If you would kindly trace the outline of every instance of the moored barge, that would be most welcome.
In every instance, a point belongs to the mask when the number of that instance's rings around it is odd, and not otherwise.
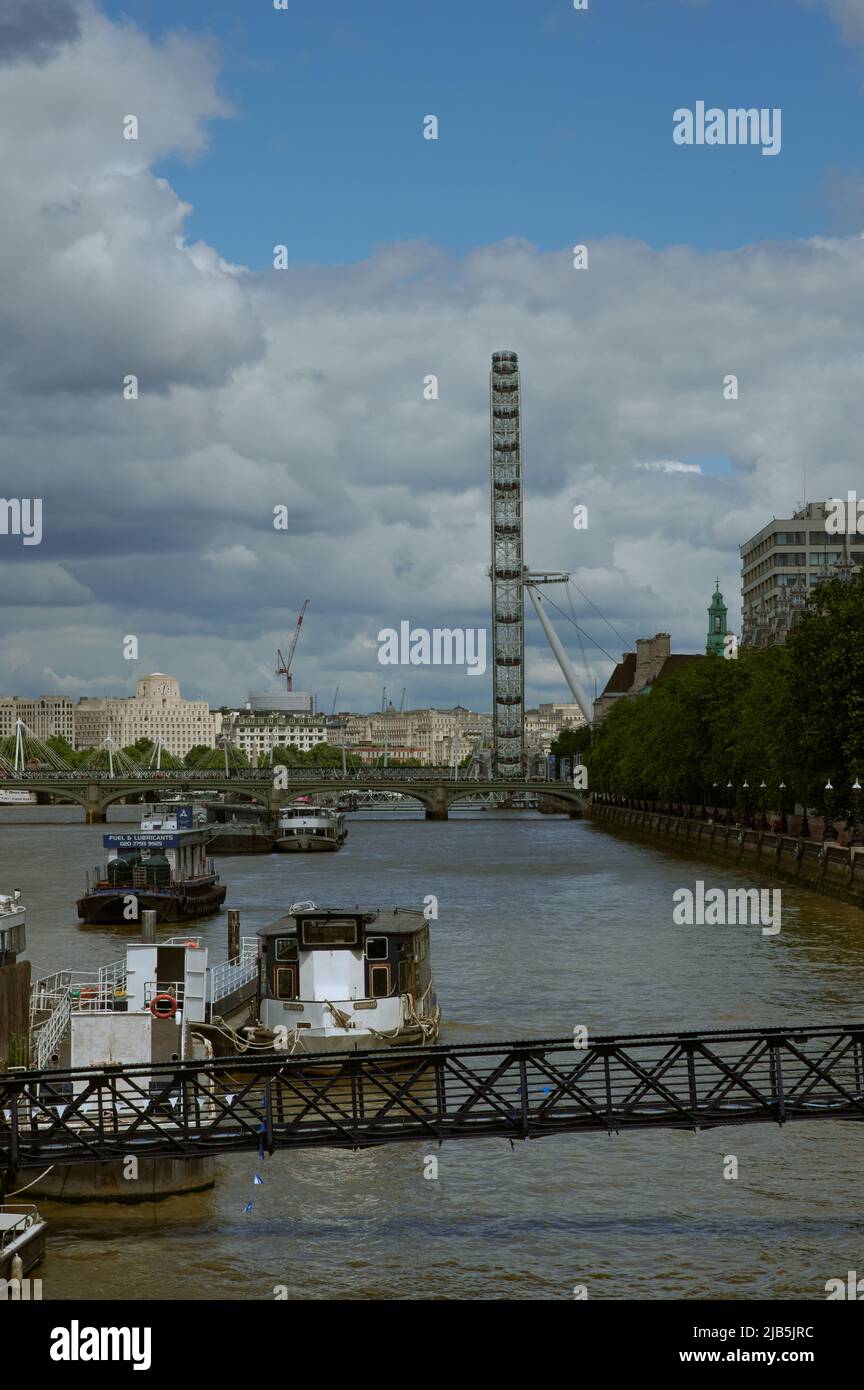
[[[243,1037],[229,1029],[196,1025],[194,1031],[209,1040],[217,1056],[286,1049],[291,1053],[348,1052],[390,1046],[419,1045],[436,1042],[440,1025],[440,1010],[432,979],[428,920],[422,911],[409,908],[318,908],[312,903],[294,904],[284,916],[259,932],[258,1028],[243,1030]]]
[[[87,874],[86,892],[77,902],[78,916],[87,924],[122,925],[138,922],[144,910],[154,910],[159,924],[198,919],[219,912],[227,893],[207,853],[210,834],[205,825],[190,829],[180,828],[186,816],[164,817],[163,829],[127,833],[105,833],[102,846],[108,851],[108,863]],[[190,808],[177,807],[178,814]]]

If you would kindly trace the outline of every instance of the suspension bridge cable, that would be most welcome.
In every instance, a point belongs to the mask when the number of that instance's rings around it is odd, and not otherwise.
[[[581,632],[587,640],[597,647],[610,661],[617,665],[617,659],[609,653],[586,631],[580,628],[579,624],[567,614],[564,610],[544,593],[543,600],[555,608],[567,621],[572,622],[577,631]]]
[[[571,577],[569,581],[577,590],[583,598],[610,628],[624,645],[628,650],[631,644],[628,639],[626,639],[602,613],[599,609],[575,583]]]
[[[592,682],[592,674],[588,660],[581,632],[577,627],[577,634],[582,662],[584,668],[589,690]],[[572,593],[568,584],[567,592],[571,621],[575,624],[576,621]]]

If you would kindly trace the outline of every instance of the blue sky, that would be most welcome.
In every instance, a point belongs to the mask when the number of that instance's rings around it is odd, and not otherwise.
[[[379,244],[419,237],[458,254],[512,235],[526,238],[543,251],[611,235],[643,239],[656,249],[682,243],[709,250],[830,231],[835,212],[828,191],[836,176],[860,170],[862,63],[821,6],[786,0],[592,0],[588,12],[574,12],[568,0],[441,0],[432,5],[384,0],[292,0],[288,12],[275,12],[269,0],[192,0],[112,0],[103,7],[112,18],[128,17],[154,37],[181,24],[193,33],[214,35],[222,50],[221,89],[237,109],[234,119],[213,122],[210,149],[193,165],[164,160],[160,169],[195,209],[187,230],[217,245],[225,257],[257,269],[269,263],[273,244],[283,241],[293,262],[353,263]],[[753,148],[717,148],[709,160],[672,144],[672,111],[702,99],[709,105],[782,108],[784,148],[774,159]],[[421,139],[422,117],[433,112],[440,120],[439,141]]]

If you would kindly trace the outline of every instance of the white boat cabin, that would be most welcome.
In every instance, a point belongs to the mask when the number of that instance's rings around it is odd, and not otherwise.
[[[428,1040],[437,1034],[438,1010],[433,988],[429,947],[429,923],[422,911],[411,909],[323,909],[299,906],[259,933],[262,968],[260,1014],[262,1024],[278,1034],[287,1029],[306,1050],[353,1045],[355,1040],[366,1046]]]

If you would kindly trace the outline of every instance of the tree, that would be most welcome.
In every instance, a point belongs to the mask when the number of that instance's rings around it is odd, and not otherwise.
[[[185,757],[185,763],[187,767],[193,768],[202,766],[202,759],[210,755],[215,750],[205,745],[196,745],[189,749]]]
[[[583,752],[592,789],[640,798],[711,802],[714,797],[725,803],[728,782],[736,789],[731,800],[736,809],[777,808],[779,783],[788,786],[790,798],[847,817],[856,798],[851,785],[864,771],[864,574],[861,570],[851,582],[836,578],[815,588],[783,646],[740,650],[736,660],[711,655],[679,668],[643,694],[617,701],[604,721],[592,731]]]
[[[581,755],[586,762],[585,754],[590,749],[592,729],[587,724],[574,729],[562,729],[550,747],[550,752],[553,756],[563,758],[571,758],[575,755]]]

